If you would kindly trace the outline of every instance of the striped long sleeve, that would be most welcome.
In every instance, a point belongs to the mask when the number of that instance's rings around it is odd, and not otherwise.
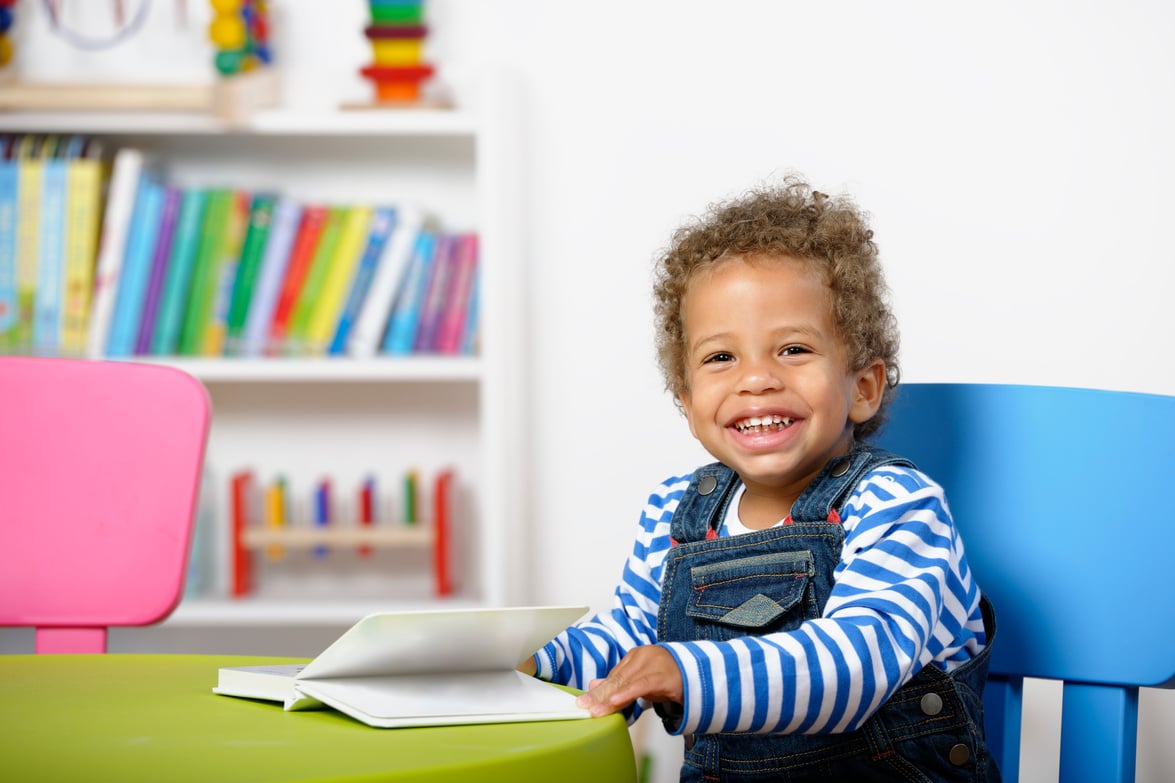
[[[739,638],[726,642],[664,642],[681,669],[685,696],[679,733],[747,732],[834,733],[858,729],[896,690],[927,664],[949,671],[974,656],[985,645],[978,593],[940,486],[916,470],[888,465],[869,474],[855,488],[842,513],[846,536],[832,591],[821,618],[806,622],[794,631]],[[539,677],[581,688],[606,673],[630,648],[656,642],[656,622],[665,558],[670,546],[670,520],[690,477],[669,478],[650,497],[642,513],[634,546],[615,594],[614,607],[570,628],[541,650],[537,658]],[[638,704],[631,717],[635,718],[646,704]]]

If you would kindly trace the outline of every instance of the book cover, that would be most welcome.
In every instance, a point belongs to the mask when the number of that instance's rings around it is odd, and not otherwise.
[[[328,214],[328,208],[323,205],[306,205],[303,209],[298,231],[291,249],[286,271],[270,327],[268,354],[279,354],[285,351],[289,334],[291,317],[311,264]]]
[[[32,348],[34,312],[38,272],[37,267],[41,232],[40,217],[44,163],[42,157],[44,146],[54,144],[55,137],[27,135],[21,138],[17,148],[18,172],[18,199],[16,233],[16,298],[17,308],[13,342],[16,352],[29,352]]]
[[[177,354],[198,248],[207,191],[199,188],[183,189],[169,257],[156,321],[151,340],[150,353],[154,355],[172,355]]]
[[[436,340],[436,351],[446,354],[457,354],[461,352],[466,320],[470,309],[470,301],[478,260],[478,236],[474,233],[465,233],[457,236],[454,257],[454,266],[450,275],[449,289]]]
[[[335,356],[345,354],[351,331],[360,314],[375,275],[396,222],[396,211],[390,207],[376,207],[373,211],[370,223],[370,228],[364,249],[352,281],[327,352]]]
[[[446,298],[448,294],[449,279],[453,262],[454,236],[442,233],[438,238],[431,272],[422,303],[419,323],[412,350],[418,353],[430,353],[435,351],[437,335]]]
[[[410,260],[419,232],[423,229],[424,216],[420,209],[412,205],[402,205],[396,208],[396,221],[371,282],[369,290],[347,343],[347,354],[357,358],[368,358],[374,356],[380,347],[397,293]]]
[[[130,227],[110,326],[106,355],[112,357],[125,357],[133,354],[153,255],[159,232],[164,192],[164,186],[148,173],[144,173],[139,187]]]
[[[421,230],[418,235],[412,258],[400,291],[394,303],[383,345],[383,351],[390,355],[406,355],[412,352],[419,323],[422,305],[434,261],[438,235],[434,230]]]
[[[250,195],[242,191],[235,191],[231,200],[224,231],[222,235],[213,301],[202,343],[201,354],[205,356],[220,356],[224,354],[227,332],[227,321],[231,298],[250,211]]]
[[[408,611],[370,614],[356,623],[310,663],[220,668],[213,693],[281,702],[287,711],[327,706],[376,728],[474,724],[587,718],[590,713],[576,706],[574,693],[516,671],[516,666],[588,611],[586,606],[548,606]]]
[[[103,168],[101,158],[101,145],[88,138],[80,155],[70,158],[68,166],[66,203],[65,294],[61,342],[61,352],[68,356],[81,356],[85,353],[101,219],[101,212]]]
[[[202,355],[205,332],[215,302],[216,288],[219,281],[221,254],[225,232],[236,195],[232,190],[217,188],[206,192],[198,242],[179,341],[179,354],[189,356]]]
[[[123,147],[118,149],[114,156],[100,233],[87,338],[87,355],[95,359],[103,356],[106,348],[132,212],[135,204],[137,191],[145,163],[143,151],[132,147]]]
[[[287,353],[304,356],[308,351],[308,331],[312,314],[320,298],[341,238],[344,224],[351,207],[337,206],[328,209],[319,240],[291,315],[287,337]]]
[[[241,351],[241,344],[249,310],[253,300],[255,287],[271,229],[273,212],[277,197],[269,193],[257,193],[253,198],[248,217],[246,232],[242,246],[227,317],[226,355],[238,355]]]
[[[349,207],[344,217],[337,246],[328,268],[320,294],[310,313],[304,337],[304,351],[311,355],[324,355],[336,328],[342,311],[345,299],[364,251],[374,208],[365,204]]]
[[[254,290],[253,301],[249,304],[240,352],[244,356],[257,357],[264,353],[271,325],[302,214],[302,205],[291,198],[279,197],[273,208],[269,234]]]
[[[17,163],[12,157],[17,141],[15,137],[0,136],[0,353],[14,352],[16,313],[16,248],[18,181]]]
[[[67,162],[64,156],[65,146],[60,137],[53,135],[47,137],[41,153],[41,200],[39,210],[39,236],[37,240],[36,276],[33,304],[32,344],[34,353],[47,356],[56,355],[59,347],[64,294],[65,264],[64,242],[67,176]]]
[[[147,355],[151,353],[151,342],[157,322],[159,309],[177,224],[179,208],[182,200],[182,189],[170,186],[163,189],[162,209],[160,214],[158,235],[152,253],[150,267],[134,349],[135,355]]]

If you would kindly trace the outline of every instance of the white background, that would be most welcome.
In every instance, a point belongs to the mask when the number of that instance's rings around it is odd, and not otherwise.
[[[516,163],[526,195],[527,286],[516,302],[526,312],[530,412],[527,426],[529,506],[529,601],[607,605],[644,498],[660,479],[704,460],[662,386],[653,361],[649,289],[652,258],[679,223],[711,202],[794,169],[825,191],[849,191],[872,215],[902,329],[905,380],[1040,383],[1175,394],[1175,330],[1168,302],[1175,285],[1172,215],[1175,211],[1175,7],[1159,1],[990,3],[604,0],[590,4],[524,0],[429,0],[430,58],[453,85],[490,67],[503,67],[522,95],[525,156]],[[14,72],[27,79],[161,81],[210,79],[206,4],[187,0],[187,26],[175,16],[182,3],[156,2],[143,34],[100,56],[70,50],[47,33],[40,4],[19,3]],[[358,0],[271,0],[288,106],[315,110],[370,96],[356,70],[371,59],[361,31],[366,11]],[[1175,779],[1175,748],[1162,740],[1175,730],[1175,698],[1148,690],[1142,697],[1139,781]],[[1056,690],[1039,685],[1030,688],[1024,780],[1055,780]],[[656,778],[675,780],[675,746],[654,726],[641,733],[657,752]]]

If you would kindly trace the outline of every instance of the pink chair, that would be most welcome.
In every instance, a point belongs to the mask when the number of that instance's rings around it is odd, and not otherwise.
[[[166,618],[177,605],[182,593],[210,415],[209,395],[197,380],[175,368],[131,363],[0,356],[0,626],[35,626],[37,653],[105,653],[108,626],[148,625]]]

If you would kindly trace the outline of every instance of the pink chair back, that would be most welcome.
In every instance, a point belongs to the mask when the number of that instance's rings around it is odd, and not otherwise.
[[[196,379],[174,368],[132,363],[0,356],[0,625],[36,627],[36,652],[105,652],[108,626],[146,625],[162,620],[174,610],[182,594],[210,416],[208,393]]]

